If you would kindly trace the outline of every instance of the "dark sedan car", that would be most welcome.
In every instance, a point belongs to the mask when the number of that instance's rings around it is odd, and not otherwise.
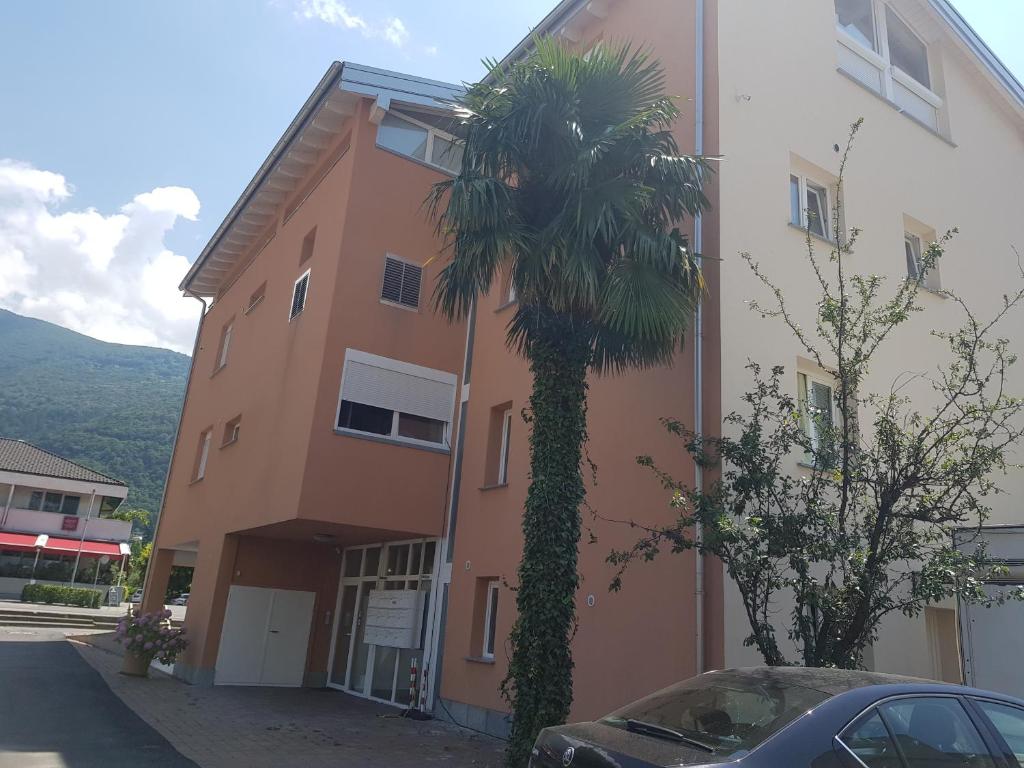
[[[1024,768],[1024,701],[985,691],[913,678],[843,670],[780,667],[725,670],[707,673],[652,694],[597,721],[545,729],[537,739],[530,762],[531,768],[646,768],[653,766],[734,766],[745,768]]]

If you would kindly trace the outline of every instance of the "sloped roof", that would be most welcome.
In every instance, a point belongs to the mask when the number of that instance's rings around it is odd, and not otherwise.
[[[0,437],[0,471],[6,471],[47,477],[124,486],[127,484],[21,440],[10,438]]]

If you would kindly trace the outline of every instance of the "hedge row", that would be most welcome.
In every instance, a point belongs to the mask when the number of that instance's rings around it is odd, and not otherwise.
[[[28,584],[23,587],[21,595],[21,601],[51,604],[56,603],[92,608],[100,608],[101,600],[101,593],[95,590],[48,584]]]

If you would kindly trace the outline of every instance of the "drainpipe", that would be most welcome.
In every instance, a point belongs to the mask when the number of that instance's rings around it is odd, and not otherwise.
[[[10,487],[8,496],[2,518],[0,518],[0,528],[6,526],[10,509],[12,505],[13,495],[16,487],[13,482]]]
[[[96,496],[96,491],[93,489],[90,500],[87,516],[81,532],[78,549],[71,579],[71,586],[74,585],[78,570],[88,524],[91,519]]]
[[[177,425],[163,490],[153,531],[153,545],[157,541],[166,495],[167,487],[170,477],[170,471],[179,440],[182,423],[195,366],[195,362],[200,338],[208,308],[206,300],[186,289],[183,294],[194,298],[202,304],[202,310],[197,329],[186,384],[186,389]],[[147,568],[143,586],[143,596],[148,590],[151,572],[147,563]],[[151,549],[151,560],[155,553]]]
[[[702,155],[704,150],[704,17],[705,5],[704,0],[696,0],[695,39],[695,154]],[[705,565],[704,557],[698,550],[703,541],[703,529],[698,525],[695,531],[695,541],[698,547],[695,558],[695,619],[696,673],[702,673],[705,669],[704,593]],[[694,431],[699,435],[703,433],[703,301],[696,308],[694,342]],[[702,251],[703,245],[702,217],[699,213],[694,219],[694,247],[698,266],[703,267]],[[703,469],[695,463],[694,487],[698,494],[704,489]]]

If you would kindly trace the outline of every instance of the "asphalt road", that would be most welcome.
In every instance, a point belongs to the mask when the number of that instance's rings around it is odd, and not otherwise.
[[[182,756],[163,737],[129,709],[109,689],[99,674],[84,661],[59,630],[8,628],[0,627],[0,768],[124,768],[142,766],[161,768],[196,768],[196,764]]]

